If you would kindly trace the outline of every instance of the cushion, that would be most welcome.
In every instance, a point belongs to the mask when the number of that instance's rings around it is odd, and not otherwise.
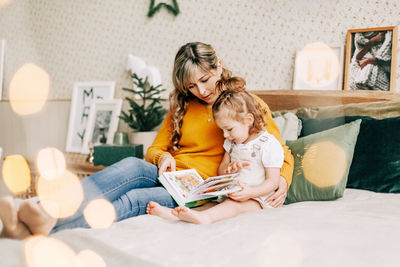
[[[300,138],[294,141],[288,141],[287,144],[291,150],[295,160],[294,167],[293,180],[288,192],[285,204],[301,201],[324,200],[333,200],[343,196],[352,159],[355,145],[359,131],[361,120],[356,121],[337,127]]]
[[[301,121],[294,113],[288,112],[283,115],[273,118],[274,121],[277,125],[280,131],[282,139],[285,143],[288,140],[297,140],[298,137],[301,131]]]
[[[400,193],[400,117],[388,118],[381,120],[369,117],[351,116],[321,119],[302,119],[303,123],[301,136],[305,136],[311,134],[362,118],[358,139],[355,148],[353,162],[350,169],[348,180],[347,187],[361,189],[371,190],[377,192],[396,193]]]

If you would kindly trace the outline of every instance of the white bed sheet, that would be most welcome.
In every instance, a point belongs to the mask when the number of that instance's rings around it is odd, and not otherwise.
[[[383,194],[362,190],[346,189],[344,197],[335,201],[317,202],[303,202],[291,204],[278,209],[268,209],[253,213],[249,213],[210,225],[194,225],[189,223],[168,221],[149,215],[141,216],[113,224],[110,229],[100,230],[80,229],[64,230],[51,236],[66,243],[76,252],[86,249],[91,249],[100,255],[109,266],[264,266],[375,266],[400,266],[398,255],[400,248],[400,194]],[[0,239],[1,266],[26,266],[24,255],[24,242],[7,239]]]

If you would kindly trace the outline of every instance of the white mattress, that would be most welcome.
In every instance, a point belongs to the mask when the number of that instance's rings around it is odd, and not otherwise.
[[[268,209],[253,213],[249,213],[210,225],[195,225],[182,222],[173,222],[149,215],[141,216],[113,224],[111,228],[104,230],[77,229],[58,232],[52,236],[68,244],[76,253],[85,249],[91,249],[100,255],[109,266],[282,266],[393,266],[400,266],[398,254],[400,250],[400,194],[382,194],[361,190],[346,189],[344,197],[335,201],[319,202],[302,202],[288,205],[278,209]],[[0,239],[0,266],[26,266],[24,255],[24,241]]]

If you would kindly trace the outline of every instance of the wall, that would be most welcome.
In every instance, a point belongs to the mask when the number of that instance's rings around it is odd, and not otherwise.
[[[128,54],[133,54],[141,57],[150,65],[156,66],[160,70],[164,86],[171,90],[171,73],[174,56],[180,45],[190,41],[200,41],[212,44],[223,61],[235,74],[245,77],[250,90],[265,89],[290,89],[292,85],[294,59],[296,50],[311,42],[321,41],[331,46],[344,45],[347,29],[379,27],[398,25],[400,21],[400,3],[396,0],[379,1],[363,0],[323,0],[319,1],[305,0],[257,0],[251,1],[229,0],[177,0],[182,13],[175,17],[163,9],[151,18],[146,17],[150,0],[79,0],[75,1],[55,0],[0,0],[0,39],[7,40],[4,69],[4,84],[2,99],[8,99],[8,86],[15,72],[26,62],[33,62],[48,72],[51,79],[50,99],[67,100],[71,98],[73,83],[77,81],[103,81],[110,80],[116,82],[116,97],[124,97],[121,87],[131,87],[129,76],[125,69]],[[12,131],[26,131],[19,141],[28,144],[28,136],[32,136],[34,130],[28,124],[28,118],[20,118],[24,123],[19,127],[8,127],[10,133],[2,133],[0,145],[7,146],[16,141]],[[66,130],[68,119],[55,121],[54,128]],[[3,107],[0,124],[3,132],[5,123],[10,116]],[[400,60],[398,58],[397,67],[396,90],[400,89]],[[59,104],[60,117],[69,116],[64,104]],[[65,140],[57,140],[57,147],[64,148]],[[24,153],[23,146],[13,145],[12,151],[23,149],[20,153]],[[127,129],[125,125],[120,125],[121,129]],[[41,142],[37,141],[37,146],[42,146]],[[57,113],[57,107],[51,111]]]
[[[396,0],[379,1],[363,0],[348,1],[344,0],[288,0],[284,1],[270,0],[243,1],[237,0],[177,0],[181,11],[176,18],[163,9],[152,18],[146,16],[150,0],[115,0],[111,1],[93,0],[66,1],[62,0],[7,0],[11,2],[0,9],[0,39],[7,39],[5,65],[3,99],[8,97],[7,87],[14,73],[24,62],[34,62],[49,72],[52,82],[51,99],[69,99],[74,81],[114,80],[117,84],[117,96],[121,95],[120,88],[130,86],[129,74],[124,70],[129,53],[142,57],[148,64],[159,67],[165,87],[171,90],[171,80],[170,76],[174,56],[179,47],[186,42],[197,40],[212,44],[227,66],[236,73],[245,77],[251,90],[264,89],[290,89],[292,85],[294,58],[296,50],[311,42],[321,41],[329,45],[337,45],[344,44],[347,29],[398,25],[400,21],[400,3]],[[396,89],[400,88],[400,60],[398,60]]]

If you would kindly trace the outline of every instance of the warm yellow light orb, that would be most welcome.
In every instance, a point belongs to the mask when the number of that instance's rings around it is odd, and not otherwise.
[[[78,253],[77,257],[80,264],[80,267],[106,267],[106,264],[102,257],[93,251],[88,249],[87,249]]]
[[[297,56],[296,61],[296,71],[300,79],[310,87],[316,89],[327,86],[331,84],[336,80],[338,76],[340,71],[340,67],[339,58],[331,48],[325,44],[320,42],[316,42],[307,45],[301,50]],[[332,87],[331,89],[336,89]]]
[[[347,158],[344,150],[340,147],[332,142],[326,141],[325,142],[321,142],[311,145],[304,155],[302,161],[302,165],[304,176],[308,181],[315,185],[319,187],[329,187],[337,184],[343,177],[345,173],[347,164]]]
[[[29,166],[27,162],[23,156],[19,155],[11,155],[6,157],[3,164],[2,173],[4,182],[8,189],[14,194],[24,192],[28,189],[31,183],[31,175]]]
[[[90,227],[95,228],[108,228],[114,221],[116,217],[115,207],[108,201],[104,199],[97,199],[90,202],[84,210],[84,217]]]
[[[67,169],[63,174],[53,179],[47,179],[43,177],[39,177],[37,187],[37,193],[40,200],[40,204],[47,213],[51,216],[55,218],[65,218],[73,215],[77,211],[83,200],[84,195],[82,186],[80,181],[78,177],[69,171]]]
[[[20,115],[27,115],[39,112],[43,107],[48,97],[50,86],[50,78],[47,72],[38,66],[32,63],[26,63],[15,73],[10,83],[9,92],[9,97],[11,106],[14,111],[15,112]]]
[[[4,7],[11,3],[12,0],[0,0],[0,8],[3,7]]]
[[[58,266],[67,267],[75,267],[79,266],[79,262],[75,252],[67,245],[63,242],[54,238],[41,236],[34,236],[26,239],[24,247],[26,262],[29,267],[54,267]]]
[[[41,176],[47,179],[53,179],[61,175],[65,172],[66,168],[66,162],[64,156],[62,152],[55,148],[44,148],[38,152],[37,163],[38,170]]]

